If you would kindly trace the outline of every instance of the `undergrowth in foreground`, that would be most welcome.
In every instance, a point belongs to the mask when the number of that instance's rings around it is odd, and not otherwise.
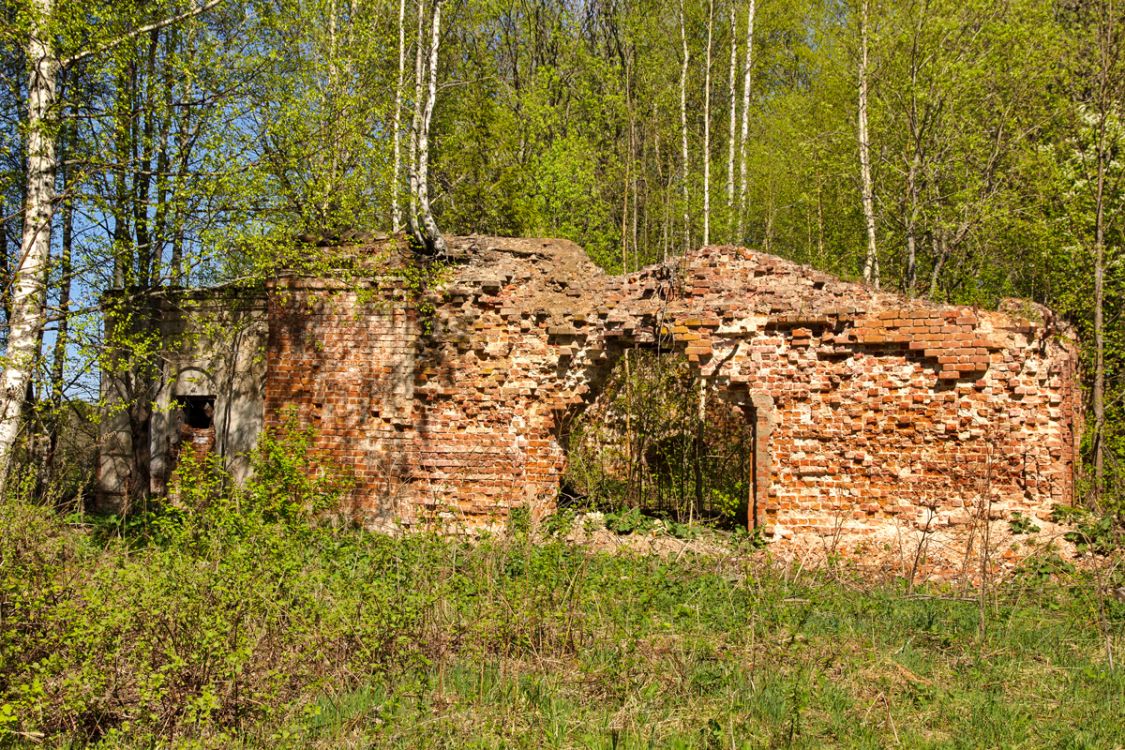
[[[285,455],[291,466],[258,467],[272,484],[232,494],[202,466],[181,490],[179,507],[152,512],[126,526],[70,522],[39,506],[0,503],[0,747],[402,747],[701,748],[784,747],[1119,747],[1125,744],[1125,673],[1107,663],[1106,638],[1121,640],[1125,617],[1121,602],[1098,599],[1085,573],[1036,568],[995,589],[986,607],[948,591],[865,585],[840,573],[796,571],[772,564],[747,541],[731,544],[728,555],[667,557],[602,553],[555,538],[532,540],[524,529],[473,543],[423,534],[398,539],[310,522],[329,485],[290,482],[302,456]]]

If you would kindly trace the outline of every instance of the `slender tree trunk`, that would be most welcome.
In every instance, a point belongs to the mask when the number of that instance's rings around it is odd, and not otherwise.
[[[622,187],[622,211],[620,228],[621,236],[621,251],[622,273],[628,273],[629,269],[628,260],[628,244],[629,195],[631,183],[631,175],[633,163],[633,131],[632,126],[633,118],[630,79],[631,64],[629,58],[625,56],[624,83],[626,104],[630,122],[629,139],[629,152],[625,161],[625,172]]]
[[[168,241],[169,202],[170,198],[169,181],[171,150],[170,135],[173,124],[174,81],[170,64],[165,64],[161,78],[162,96],[160,102],[160,125],[157,140],[157,149],[155,191],[155,206],[153,219],[154,257],[158,266],[153,270],[153,283],[159,284],[171,277],[163,267],[163,253]],[[172,32],[166,35],[164,47],[165,60],[170,59],[178,43],[178,34]],[[178,194],[172,194],[173,199],[178,198]]]
[[[640,192],[640,183],[638,163],[638,145],[636,109],[634,94],[635,48],[630,51],[631,64],[629,77],[627,82],[629,95],[628,102],[630,145],[630,160],[632,175],[632,190],[633,194],[632,209],[632,224],[631,228],[634,268],[641,268],[639,248],[639,206],[641,201]]]
[[[765,222],[762,246],[764,251],[768,253],[772,252],[772,245],[774,228],[775,212],[775,186],[772,176],[765,181],[766,196],[765,194]]]
[[[415,58],[415,79],[414,106],[409,148],[409,171],[408,175],[409,199],[408,222],[412,236],[420,245],[424,240],[422,230],[418,222],[418,195],[419,191],[418,168],[418,160],[419,138],[421,129],[423,103],[422,94],[424,67],[424,46],[422,42],[424,27],[424,0],[418,0],[418,11]]]
[[[328,80],[329,120],[326,126],[332,136],[329,141],[328,189],[320,207],[322,228],[328,228],[329,223],[335,225],[335,217],[330,219],[338,172],[339,150],[337,139],[340,116],[339,105],[341,94],[339,83],[340,77],[338,65],[337,18],[338,9],[336,0],[330,0],[328,11],[329,52],[328,57]]]
[[[185,283],[186,275],[183,262],[185,238],[186,211],[182,201],[176,199],[173,203],[172,230],[172,246],[169,262],[169,273],[171,284],[177,286]],[[188,177],[192,140],[189,109],[185,108],[178,118],[177,127],[177,168],[173,183],[173,192],[177,195]]]
[[[816,208],[817,218],[817,247],[818,261],[823,262],[826,256],[825,251],[824,213],[823,208],[823,187],[821,174],[818,168],[816,179],[816,198],[817,204]]]
[[[949,246],[943,238],[939,238],[936,233],[931,239],[932,245],[932,251],[935,258],[935,264],[931,274],[928,298],[936,302],[941,273],[949,254]]]
[[[1106,147],[1106,126],[1111,106],[1109,81],[1111,46],[1113,39],[1112,25],[1115,20],[1115,9],[1104,4],[1099,9],[1102,15],[1098,20],[1098,45],[1099,59],[1098,102],[1099,120],[1096,146],[1095,225],[1094,292],[1094,339],[1095,355],[1092,406],[1094,414],[1094,503],[1100,503],[1104,490],[1105,472],[1105,351],[1104,314],[1105,248],[1105,186],[1106,168],[1109,157]]]
[[[12,219],[5,219],[8,215],[8,205],[7,196],[0,194],[0,243],[3,243],[3,247],[0,251],[0,278],[9,280],[11,273],[11,259],[8,250],[9,237],[7,231],[7,222]],[[10,290],[6,284],[0,287],[0,309],[3,315],[3,323],[6,329],[11,314],[10,301]],[[17,205],[22,204],[22,198],[17,202]]]
[[[150,195],[152,183],[154,152],[155,121],[158,115],[155,99],[155,80],[156,54],[159,47],[160,30],[153,30],[150,37],[144,72],[146,90],[142,92],[138,86],[136,94],[140,101],[136,118],[142,122],[137,128],[140,135],[139,142],[134,143],[135,156],[132,182],[133,218],[136,240],[136,251],[138,255],[139,285],[149,287],[159,272],[159,259],[156,253],[156,239],[149,219]]]
[[[861,46],[858,80],[859,95],[858,110],[858,134],[862,188],[862,199],[867,235],[867,249],[864,267],[864,281],[877,289],[879,285],[879,267],[876,242],[876,228],[874,210],[872,181],[870,164],[867,115],[868,85],[867,77],[868,57],[868,0],[861,0],[860,26]]]
[[[920,50],[919,46],[920,28],[916,27],[912,42],[910,64],[910,102],[909,115],[910,137],[912,152],[906,178],[906,199],[908,203],[905,220],[907,252],[905,275],[903,287],[908,295],[913,296],[917,285],[917,229],[920,200],[920,191],[919,182],[922,165],[922,124],[919,117],[918,98],[918,78]]]
[[[442,0],[435,0],[431,26],[431,40],[429,64],[428,92],[423,115],[422,130],[419,138],[418,199],[426,237],[426,244],[436,255],[445,255],[446,244],[434,218],[428,191],[429,138],[436,97],[436,83],[438,71]]]
[[[688,253],[691,248],[690,210],[689,201],[689,160],[687,114],[686,90],[690,56],[686,33],[685,0],[680,0],[680,31],[682,46],[682,60],[680,86],[680,106],[682,150],[682,191],[684,234],[684,243],[683,252]]]
[[[1105,265],[1104,214],[1105,152],[1103,147],[1104,127],[1104,114],[1100,130],[1097,159],[1095,255],[1094,272],[1094,341],[1095,349],[1094,382],[1092,398],[1094,415],[1094,493],[1096,501],[1100,501],[1104,489],[1105,461],[1104,435],[1105,429],[1105,358],[1104,325],[1104,287]]]
[[[907,252],[904,289],[907,295],[913,296],[917,285],[917,222],[918,190],[917,179],[919,166],[917,156],[911,162],[907,175],[907,189],[909,204],[906,223],[906,236]]]
[[[748,207],[748,160],[749,120],[751,93],[751,76],[753,53],[753,34],[756,11],[756,0],[749,0],[747,15],[746,48],[743,75],[743,96],[740,146],[739,150],[740,170],[739,199],[737,223],[738,242],[745,242],[745,217]]]
[[[13,291],[6,364],[3,375],[3,407],[0,411],[0,500],[5,499],[25,400],[39,353],[37,347],[45,322],[46,287],[50,259],[51,233],[55,197],[56,147],[53,118],[59,63],[48,28],[53,10],[53,0],[32,0],[32,26],[27,48],[27,59],[31,69],[28,83],[27,156],[27,190],[20,253],[12,284]]]
[[[73,203],[69,195],[72,187],[67,169],[63,167],[62,184],[66,197],[62,209],[62,227],[61,250],[59,260],[59,289],[58,322],[49,378],[50,400],[48,442],[45,460],[45,479],[50,482],[54,475],[60,434],[65,421],[62,414],[65,385],[65,369],[69,339],[69,308],[72,290]]]
[[[713,40],[714,12],[714,0],[709,0],[708,11],[708,22],[705,67],[704,120],[703,164],[704,172],[703,197],[703,246],[710,245],[710,168],[711,146],[711,79]]]
[[[734,226],[735,174],[735,159],[737,116],[737,20],[734,0],[731,0],[730,11],[730,58],[728,98],[729,120],[727,175],[727,194],[728,234]],[[727,238],[731,241],[737,241],[732,237]]]
[[[116,75],[116,98],[114,104],[114,145],[115,163],[113,172],[114,186],[113,206],[110,212],[113,219],[113,241],[114,285],[118,290],[135,284],[132,260],[132,240],[130,198],[127,176],[127,169],[135,157],[133,119],[134,106],[133,91],[135,80],[135,64],[130,60]]]
[[[402,227],[402,220],[400,198],[401,150],[400,146],[401,114],[405,76],[405,0],[399,0],[398,21],[398,73],[395,94],[395,102],[393,118],[393,176],[391,189],[392,211],[392,230],[397,233]]]

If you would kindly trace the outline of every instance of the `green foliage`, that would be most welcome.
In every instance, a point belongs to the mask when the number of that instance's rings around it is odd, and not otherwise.
[[[553,537],[564,538],[573,530],[577,516],[576,512],[572,508],[566,507],[562,507],[555,512],[545,517],[541,522],[541,527],[546,534]]]
[[[1064,535],[1067,540],[1074,543],[1079,553],[1105,556],[1120,553],[1125,537],[1120,519],[1112,515],[1094,512],[1084,507],[1056,505],[1052,511],[1052,517],[1056,522],[1071,525],[1075,528]]]
[[[1016,578],[1029,578],[1038,584],[1050,578],[1069,574],[1075,571],[1074,565],[1064,560],[1055,552],[1031,556],[1022,562],[1016,572]]]
[[[64,734],[110,746],[145,744],[188,734],[217,747],[260,723],[288,718],[289,704],[332,678],[338,685],[414,669],[426,661],[420,616],[429,595],[402,585],[402,561],[413,554],[427,555],[427,541],[420,540],[407,551],[385,537],[310,525],[314,512],[334,496],[332,486],[300,476],[305,459],[280,460],[283,447],[302,455],[307,436],[291,430],[283,438],[267,437],[261,466],[271,470],[245,493],[229,492],[216,463],[183,458],[173,507],[160,506],[120,524],[91,529],[67,526],[39,507],[18,503],[0,504],[0,608],[5,624],[0,633],[0,747],[24,738]],[[265,481],[278,484],[267,492]]]
[[[1125,685],[1105,662],[1106,633],[1119,644],[1125,619],[1094,576],[1047,555],[995,590],[995,626],[980,635],[977,606],[943,588],[902,590],[770,565],[741,551],[733,556],[607,554],[557,540],[535,541],[523,533],[470,542],[419,535],[393,539],[357,530],[281,522],[243,506],[239,524],[221,522],[233,503],[214,496],[196,510],[182,509],[175,520],[99,533],[23,503],[0,504],[0,746],[184,747],[431,747],[552,745],[688,747],[729,746],[730,736],[783,746],[865,746],[942,744],[1113,747],[1124,739],[1115,700]]]
[[[664,525],[667,531],[672,537],[683,540],[692,540],[699,536],[700,531],[698,526],[690,523],[682,523],[669,519],[664,521]]]
[[[654,522],[650,517],[645,515],[639,508],[631,507],[612,513],[606,513],[605,518],[605,525],[607,529],[621,535],[626,535],[634,533],[645,533],[653,528]]]
[[[735,518],[740,509],[744,508],[747,490],[744,483],[740,482],[734,485],[733,490],[725,488],[712,488],[710,492],[710,507],[724,520],[731,521]]]
[[[275,520],[290,524],[306,522],[340,506],[340,501],[350,488],[352,481],[341,468],[314,454],[314,428],[300,425],[296,408],[291,406],[283,410],[281,426],[277,430],[267,429],[262,435],[253,463],[253,477],[246,487],[246,496],[253,512],[262,514],[267,520]]]
[[[1009,527],[1012,533],[1017,535],[1026,534],[1034,534],[1041,530],[1039,526],[1035,524],[1032,518],[1023,514],[1018,511],[1014,511],[1009,520]]]
[[[530,530],[531,526],[531,518],[530,509],[526,506],[517,506],[509,509],[508,522],[508,529],[511,534],[526,536]]]

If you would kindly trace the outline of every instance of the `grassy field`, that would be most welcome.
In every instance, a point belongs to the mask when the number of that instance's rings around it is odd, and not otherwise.
[[[603,552],[550,537],[533,541],[521,530],[473,543],[423,535],[395,539],[353,530],[326,528],[214,499],[201,512],[152,514],[128,527],[74,522],[29,505],[0,505],[0,746],[74,747],[569,748],[945,747],[1125,747],[1125,672],[1107,666],[1106,636],[1122,638],[1125,606],[1098,596],[1088,573],[1036,564],[982,601],[972,592],[866,583],[842,570],[798,571],[775,563],[746,537],[726,537],[721,554],[664,556]]]

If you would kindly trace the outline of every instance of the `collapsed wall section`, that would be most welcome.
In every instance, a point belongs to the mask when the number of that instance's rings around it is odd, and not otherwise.
[[[1076,349],[1069,333],[1045,308],[1011,300],[998,313],[930,303],[872,291],[776,258],[734,248],[708,248],[686,259],[662,304],[652,307],[630,305],[619,328],[624,336],[647,335],[655,324],[699,363],[701,374],[721,393],[747,392],[768,401],[768,491],[760,500],[764,528],[774,537],[821,536],[838,532],[863,532],[884,537],[898,530],[972,528],[981,516],[1003,519],[1018,511],[1046,522],[1054,504],[1072,503],[1081,418]],[[642,287],[658,283],[659,271],[644,271],[630,282]]]

